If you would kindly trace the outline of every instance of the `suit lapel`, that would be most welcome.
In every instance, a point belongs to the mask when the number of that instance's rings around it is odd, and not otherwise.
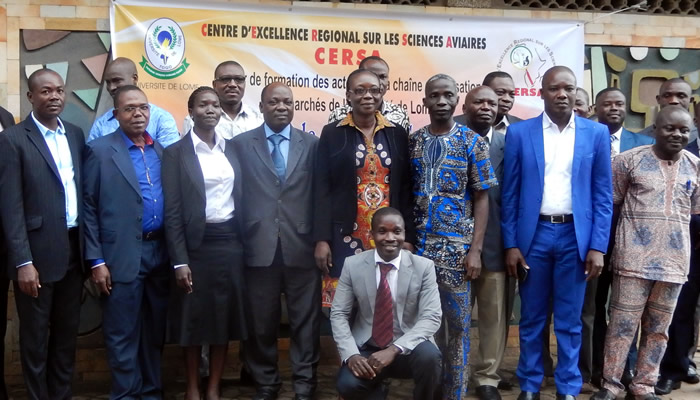
[[[397,308],[397,315],[399,323],[402,323],[402,319],[409,289],[409,285],[412,278],[414,268],[410,258],[410,253],[406,252],[402,252],[400,268],[398,272],[396,300]]]
[[[81,177],[81,143],[78,141],[82,141],[84,142],[85,138],[81,135],[74,131],[70,130],[66,126],[66,135],[68,142],[71,154],[73,165],[74,174],[77,187],[80,187]]]
[[[288,157],[286,172],[286,180],[288,180],[298,163],[304,151],[304,141],[302,135],[295,128],[291,128],[290,135],[290,139]]]
[[[589,140],[589,134],[587,127],[582,124],[579,117],[575,117],[575,140],[573,156],[572,169],[572,185],[576,180],[580,167],[582,156],[585,152],[585,145]]]
[[[181,139],[185,141],[181,147],[182,149],[183,156],[181,161],[191,181],[202,198],[206,199],[204,179],[200,164],[197,158],[191,136],[193,133],[191,132]]]
[[[498,132],[497,133],[494,129],[490,146],[490,158],[492,167],[495,171],[500,168],[503,162],[504,146],[504,136]]]
[[[540,117],[534,118],[531,122],[538,125],[532,128],[535,128],[530,130],[530,136],[538,169],[539,176],[539,180],[542,188],[544,187],[544,150],[543,131],[542,124],[543,114],[540,114]]]
[[[374,262],[374,251],[366,253],[369,255],[365,259],[364,264],[362,267],[361,273],[364,278],[367,291],[367,297],[371,310],[371,315],[374,315],[375,308],[377,287],[376,270],[376,266]]]
[[[58,180],[62,183],[62,180],[59,173],[54,159],[43,136],[30,115],[25,121],[24,126],[29,139],[36,147]]]
[[[264,129],[261,125],[255,132],[255,134],[253,137],[253,146],[256,152],[261,160],[273,174],[277,178],[277,173],[272,161]]]
[[[115,153],[112,158],[117,168],[121,173],[135,192],[141,197],[141,193],[139,183],[126,145],[120,133],[114,133],[112,136],[112,147]]]

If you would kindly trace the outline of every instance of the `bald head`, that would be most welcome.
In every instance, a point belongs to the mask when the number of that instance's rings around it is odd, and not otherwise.
[[[691,117],[687,110],[680,106],[676,105],[670,105],[661,109],[656,118],[654,128],[656,142],[653,147],[659,158],[673,160],[677,160],[681,151],[685,148],[688,143],[693,122]]]
[[[467,95],[463,107],[463,112],[465,113],[468,127],[483,136],[487,135],[495,121],[498,110],[498,97],[494,90],[488,86],[483,85],[470,90]]]
[[[138,75],[135,63],[131,60],[120,56],[108,64],[104,74],[104,81],[108,91],[113,98],[118,88],[127,85],[137,85],[138,81]]]

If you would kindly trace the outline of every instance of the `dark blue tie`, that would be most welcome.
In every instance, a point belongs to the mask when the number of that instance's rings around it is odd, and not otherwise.
[[[271,153],[271,157],[275,167],[278,176],[281,182],[285,182],[284,181],[286,174],[286,164],[280,148],[280,143],[287,138],[279,134],[273,134],[267,138],[273,143],[273,149]]]

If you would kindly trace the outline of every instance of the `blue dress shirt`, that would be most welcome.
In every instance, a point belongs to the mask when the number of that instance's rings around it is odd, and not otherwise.
[[[150,104],[150,116],[148,125],[146,131],[156,133],[152,138],[157,140],[164,148],[179,140],[180,136],[175,120],[169,112],[153,104]],[[90,131],[87,141],[87,143],[99,137],[105,136],[113,132],[119,128],[119,123],[113,114],[113,107],[95,121]]]
[[[264,130],[267,138],[275,134],[279,134],[287,139],[280,142],[280,149],[286,165],[288,161],[289,146],[291,130],[291,124],[287,125],[281,132],[274,132],[267,124],[263,124]],[[274,148],[273,143],[269,140],[267,140],[268,147],[271,154]]]

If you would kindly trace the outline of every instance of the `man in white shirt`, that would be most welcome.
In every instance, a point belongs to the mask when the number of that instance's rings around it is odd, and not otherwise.
[[[256,110],[243,103],[246,85],[246,76],[243,67],[236,61],[229,60],[221,63],[216,67],[214,80],[212,82],[212,86],[218,94],[223,112],[215,131],[225,139],[230,139],[239,134],[253,129],[258,127],[263,123],[263,119],[260,113]],[[193,121],[189,115],[184,119],[183,131],[183,135],[189,132],[193,126]]]
[[[597,278],[603,266],[603,256],[607,249],[612,211],[610,148],[609,133],[603,125],[576,116],[573,112],[576,90],[576,77],[568,67],[556,66],[545,72],[542,83],[542,96],[545,110],[543,115],[509,126],[504,154],[504,177],[502,187],[502,228],[507,268],[510,275],[515,276],[520,268],[520,291],[522,303],[520,329],[520,358],[517,370],[521,391],[518,400],[537,400],[544,373],[542,362],[542,337],[551,301],[558,347],[558,364],[554,373],[558,400],[574,400],[581,390],[582,378],[577,364],[581,342],[581,312],[587,280]]]
[[[377,250],[369,250],[346,259],[331,308],[330,317],[334,339],[343,362],[337,381],[338,392],[345,400],[358,400],[384,398],[382,379],[391,378],[413,379],[415,383],[413,398],[417,400],[434,399],[441,382],[441,355],[432,338],[440,326],[442,312],[433,262],[402,249],[405,237],[404,222],[400,212],[394,208],[386,207],[375,212],[372,221],[372,234]],[[357,313],[352,311],[357,303]]]

